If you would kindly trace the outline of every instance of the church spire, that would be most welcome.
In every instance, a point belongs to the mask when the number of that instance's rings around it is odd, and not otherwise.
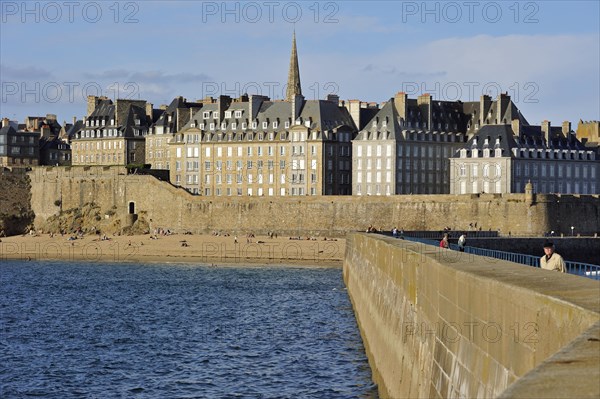
[[[286,96],[286,101],[291,101],[297,96],[302,95],[301,88],[298,59],[296,44],[295,30],[294,29],[293,37],[292,50],[291,54],[287,85]]]

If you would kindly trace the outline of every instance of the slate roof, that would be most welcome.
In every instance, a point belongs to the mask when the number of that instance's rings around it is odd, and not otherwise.
[[[513,149],[559,150],[589,151],[589,149],[573,136],[567,137],[563,134],[561,127],[551,127],[552,137],[549,143],[546,140],[543,132],[541,126],[521,126],[521,132],[520,136],[516,136],[513,131],[511,125],[504,124],[502,125],[487,125],[483,127],[472,137],[468,141],[463,148],[469,152],[475,149],[482,150],[487,149],[494,150],[501,147],[503,157],[514,157]],[[454,155],[454,157],[459,157],[460,149]],[[489,155],[494,156],[493,152]]]
[[[215,132],[228,133],[241,133],[241,123],[247,123],[247,131],[274,132],[281,132],[286,122],[290,122],[290,129],[296,124],[292,114],[292,104],[287,101],[273,101],[266,99],[257,104],[258,108],[253,108],[252,112],[257,115],[254,119],[249,116],[252,98],[247,101],[234,101],[223,111],[231,111],[231,118],[214,118],[213,115],[218,109],[218,103],[204,104],[202,108],[198,110],[182,130],[190,129],[193,122],[196,129],[204,122],[204,131],[210,131],[209,124],[215,123]],[[325,100],[304,100],[299,116],[302,126],[306,126],[305,122],[310,121],[310,129],[318,131],[333,130],[343,128],[357,131],[354,122],[345,107],[339,107],[337,103]],[[242,112],[241,118],[236,118],[234,113],[240,109]],[[251,129],[251,123],[257,122],[257,129]],[[237,123],[236,130],[232,130],[232,123]],[[273,127],[274,121],[278,121],[278,128]],[[209,112],[209,118],[204,118],[205,112]],[[262,127],[264,122],[268,123],[267,128]],[[220,127],[225,121],[225,128]]]

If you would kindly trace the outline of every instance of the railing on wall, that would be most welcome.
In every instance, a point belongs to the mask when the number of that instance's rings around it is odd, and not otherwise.
[[[515,263],[536,267],[540,267],[540,257],[530,255],[480,248],[465,246],[464,252],[475,255],[504,260]],[[579,262],[565,261],[568,274],[578,275],[596,280],[600,280],[600,265],[587,264]],[[417,242],[429,245],[439,246],[439,240],[407,236],[405,235],[403,238],[410,241]],[[450,242],[449,249],[458,251],[458,245]]]

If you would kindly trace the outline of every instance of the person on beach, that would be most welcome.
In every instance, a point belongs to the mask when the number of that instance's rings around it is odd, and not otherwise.
[[[540,262],[541,268],[548,270],[552,270],[561,272],[566,274],[566,266],[562,256],[555,252],[554,253],[555,249],[553,243],[547,241],[543,247],[545,255],[541,257]]]

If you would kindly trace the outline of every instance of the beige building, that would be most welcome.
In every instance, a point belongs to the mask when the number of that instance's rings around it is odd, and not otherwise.
[[[572,130],[570,122],[564,122],[561,127],[552,127],[549,121],[545,121],[539,126],[524,125],[515,119],[512,124],[490,125],[483,128],[466,143],[450,160],[451,179],[450,194],[487,193],[524,193],[527,182],[531,182],[535,193],[585,194],[598,194],[600,190],[600,164],[596,149],[584,146]]]
[[[170,169],[171,165],[170,142],[175,139],[175,134],[188,123],[191,118],[202,106],[202,102],[189,102],[182,97],[177,97],[167,106],[161,106],[161,110],[160,115],[150,128],[146,140],[146,162],[150,164],[153,169]]]
[[[145,164],[145,137],[152,122],[152,105],[143,100],[129,100],[117,99],[115,103],[105,97],[88,96],[88,113],[80,130],[76,132],[72,138],[72,165],[114,165]]]
[[[463,102],[435,101],[430,94],[421,95],[416,99],[409,99],[405,93],[401,92],[384,104],[376,115],[359,133],[353,141],[353,195],[435,194],[450,193],[450,157],[459,149],[463,147],[469,136],[475,134],[481,127],[499,120],[511,120],[514,114],[519,119],[520,114],[508,95],[502,94],[493,102],[489,96],[482,96],[479,102]]]
[[[286,100],[272,102],[268,97],[255,95],[243,95],[236,99],[226,96],[205,99],[199,109],[168,145],[170,149],[170,174],[172,183],[185,188],[192,193],[209,196],[262,196],[351,195],[351,141],[357,131],[352,118],[337,96],[329,96],[327,100],[306,100],[302,97],[295,37],[293,41]]]

